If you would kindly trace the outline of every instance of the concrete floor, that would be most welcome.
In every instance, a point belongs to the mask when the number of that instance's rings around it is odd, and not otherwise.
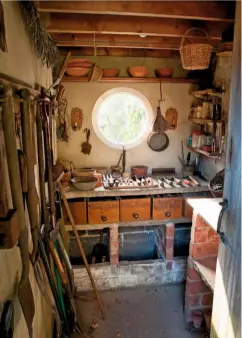
[[[78,321],[84,331],[83,337],[98,338],[192,338],[201,336],[190,332],[185,329],[185,325],[183,311],[183,284],[172,285],[156,287],[145,287],[101,292],[101,297],[105,305],[107,313],[107,317],[106,321],[102,320],[99,310],[95,301],[82,298],[77,299],[77,311]],[[74,334],[73,338],[78,336]]]

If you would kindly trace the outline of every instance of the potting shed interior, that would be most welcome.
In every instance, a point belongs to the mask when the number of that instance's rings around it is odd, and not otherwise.
[[[92,338],[191,338],[196,337],[241,338],[241,188],[241,3],[237,1],[88,1],[0,0],[0,263],[2,274],[0,281],[0,337],[7,338],[87,337]]]

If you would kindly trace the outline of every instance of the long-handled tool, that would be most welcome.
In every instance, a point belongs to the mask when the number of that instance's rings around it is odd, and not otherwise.
[[[82,244],[80,240],[72,214],[67,200],[65,196],[65,193],[60,181],[61,177],[56,180],[57,184],[62,197],[63,202],[69,219],[71,223],[73,231],[74,232],[79,250],[84,263],[91,282],[93,289],[95,295],[98,302],[99,307],[103,317],[105,320],[105,311],[101,300],[98,291],[89,266]]]
[[[223,150],[224,146],[225,134],[226,130],[225,123],[226,122],[222,121],[221,130],[221,140],[219,153],[222,154],[224,149]]]
[[[216,151],[216,137],[217,125],[216,120],[214,120],[213,127],[212,146],[212,153],[215,153]]]
[[[27,171],[27,206],[29,215],[31,230],[33,245],[33,249],[31,257],[34,263],[38,247],[38,224],[37,201],[37,195],[35,183],[34,166],[34,150],[33,139],[31,131],[30,114],[30,92],[26,89],[20,91],[20,96],[24,99],[21,103],[21,108],[23,136],[23,151],[26,157]]]
[[[20,175],[17,150],[16,140],[14,136],[15,134],[15,128],[14,113],[12,91],[10,88],[5,88],[5,92],[6,98],[3,109],[3,120],[4,134],[9,173],[13,203],[18,213],[20,228],[19,244],[22,264],[22,273],[18,291],[18,295],[26,321],[30,337],[32,337],[32,324],[35,311],[32,290],[29,279],[29,263],[28,240],[28,230],[26,226],[25,219]]]

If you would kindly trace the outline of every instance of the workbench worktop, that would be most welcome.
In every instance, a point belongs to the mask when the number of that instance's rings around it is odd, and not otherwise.
[[[217,225],[220,212],[222,208],[219,203],[223,201],[223,199],[221,198],[197,198],[195,199],[191,198],[187,198],[186,200],[189,205],[193,208],[193,212],[197,213],[198,214],[216,231],[217,231]]]
[[[169,188],[167,189],[159,187],[157,188],[151,188],[129,189],[104,189],[104,187],[97,188],[92,191],[80,191],[75,189],[71,186],[65,193],[66,198],[69,199],[81,198],[90,197],[105,197],[128,196],[152,195],[172,194],[187,193],[203,192],[208,191],[208,183],[195,176],[194,178],[199,182],[200,186],[196,187],[192,187],[186,188],[187,187],[175,188]]]

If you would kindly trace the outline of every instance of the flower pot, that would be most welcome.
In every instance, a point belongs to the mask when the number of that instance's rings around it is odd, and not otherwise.
[[[200,328],[203,320],[203,313],[200,311],[194,311],[192,314],[192,316],[193,326],[198,329]]]
[[[148,167],[143,165],[138,165],[136,166],[132,166],[131,169],[132,175],[135,175],[140,177],[145,176],[147,176]]]

